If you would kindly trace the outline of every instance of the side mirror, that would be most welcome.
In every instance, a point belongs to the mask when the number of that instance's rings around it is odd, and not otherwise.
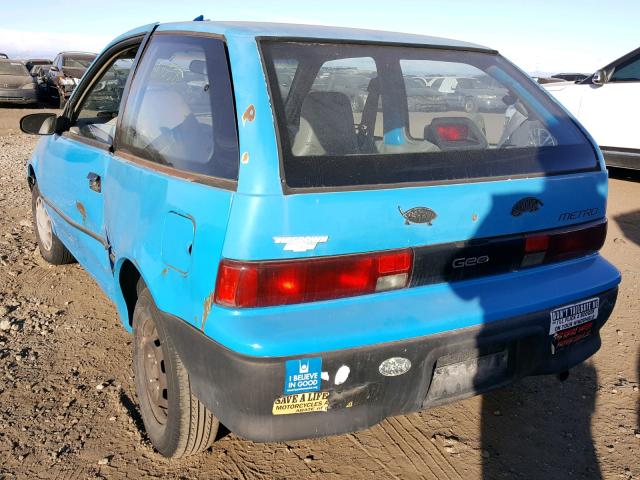
[[[57,66],[51,66],[49,70],[52,71],[56,72],[60,70],[59,69]]]
[[[592,83],[595,85],[600,86],[604,85],[607,81],[607,73],[604,69],[600,69],[595,72],[592,77]]]
[[[35,135],[50,135],[56,132],[57,116],[53,113],[36,113],[24,116],[20,121],[20,129],[25,133]]]

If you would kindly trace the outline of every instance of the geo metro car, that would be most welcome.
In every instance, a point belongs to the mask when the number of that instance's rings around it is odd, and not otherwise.
[[[614,307],[621,274],[598,253],[606,237],[607,172],[599,149],[582,126],[521,71],[494,50],[473,44],[424,36],[340,28],[274,24],[197,21],[143,26],[116,38],[91,64],[60,115],[38,113],[22,118],[22,130],[43,136],[26,168],[41,256],[54,265],[78,261],[116,305],[124,328],[133,332],[135,384],[147,436],[162,455],[180,458],[211,446],[220,423],[249,440],[274,441],[331,435],[366,428],[384,419],[484,392],[528,375],[563,374],[600,348],[600,330]],[[411,108],[405,85],[407,80],[449,76],[472,78],[495,88],[503,107],[490,111]],[[337,78],[350,88],[332,88]]]

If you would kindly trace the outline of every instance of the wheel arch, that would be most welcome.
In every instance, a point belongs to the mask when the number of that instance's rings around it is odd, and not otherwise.
[[[136,261],[123,256],[116,263],[114,269],[114,275],[116,291],[115,300],[116,305],[120,318],[121,322],[126,330],[131,332],[134,311],[141,289],[145,287],[149,289],[150,295],[153,297],[150,287]]]
[[[36,183],[36,176],[35,171],[33,166],[30,162],[27,167],[27,178],[28,186],[31,191]]]

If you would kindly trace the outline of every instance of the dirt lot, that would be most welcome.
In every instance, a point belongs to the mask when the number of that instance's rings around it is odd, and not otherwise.
[[[21,110],[0,111],[0,478],[136,478],[431,478],[448,479],[545,478],[640,478],[640,394],[638,390],[640,363],[640,182],[636,179],[612,179],[609,206],[610,231],[603,253],[622,271],[623,281],[615,312],[603,331],[603,348],[591,361],[575,369],[564,384],[551,377],[529,378],[503,390],[455,404],[388,420],[363,432],[315,440],[259,445],[230,434],[222,437],[207,454],[173,463],[156,454],[146,441],[136,403],[131,368],[131,341],[116,317],[115,309],[80,266],[48,267],[37,254],[30,214],[30,196],[24,177],[24,165],[37,140],[10,130]]]

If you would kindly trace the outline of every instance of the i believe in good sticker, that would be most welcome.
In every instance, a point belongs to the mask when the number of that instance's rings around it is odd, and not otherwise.
[[[286,361],[285,366],[286,370],[285,377],[284,394],[291,394],[307,392],[319,391],[321,386],[322,357],[316,357],[314,358],[306,358]]]

